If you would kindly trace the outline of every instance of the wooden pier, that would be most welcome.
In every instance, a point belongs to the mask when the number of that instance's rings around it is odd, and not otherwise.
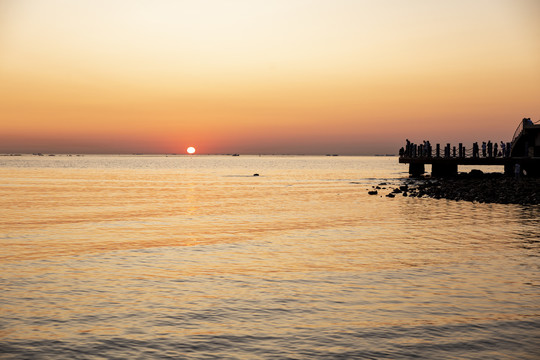
[[[535,124],[527,118],[522,120],[515,133],[512,142],[501,145],[501,152],[498,151],[498,146],[489,142],[488,149],[483,144],[481,152],[477,143],[473,144],[472,150],[467,151],[461,143],[458,147],[447,144],[442,150],[437,143],[435,153],[429,142],[419,145],[408,142],[405,148],[400,149],[399,163],[408,163],[410,176],[419,176],[425,173],[425,165],[429,163],[432,167],[431,175],[437,177],[446,177],[458,175],[458,165],[481,166],[504,166],[505,175],[515,176],[517,170],[519,174],[536,177],[540,177],[540,123]]]

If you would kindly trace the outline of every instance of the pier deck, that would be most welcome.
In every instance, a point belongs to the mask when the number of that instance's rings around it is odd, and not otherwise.
[[[425,165],[428,164],[432,165],[432,176],[453,176],[458,174],[458,165],[479,166],[504,166],[504,171],[506,175],[514,175],[515,164],[519,164],[521,168],[525,170],[530,175],[535,175],[540,167],[540,158],[524,157],[488,157],[484,158],[458,157],[407,157],[403,156],[399,158],[399,163],[409,163],[409,173],[414,176],[418,176],[425,173]]]

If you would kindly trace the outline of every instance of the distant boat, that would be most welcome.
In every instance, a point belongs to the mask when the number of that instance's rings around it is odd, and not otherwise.
[[[239,154],[235,153],[236,154],[232,154],[232,156],[239,156]]]

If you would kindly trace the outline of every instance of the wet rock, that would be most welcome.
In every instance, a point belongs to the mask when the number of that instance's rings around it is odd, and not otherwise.
[[[419,180],[412,184],[408,181],[405,182],[408,187],[407,191],[400,189],[410,197],[430,197],[436,199],[446,199],[458,201],[466,201],[482,203],[519,204],[525,205],[540,204],[540,179],[530,178],[524,178],[517,180],[511,177],[504,177],[501,173],[491,174],[486,174],[479,171],[477,172],[465,173],[453,178],[435,180],[431,179]]]
[[[376,190],[371,190],[373,191],[368,191],[368,194],[371,195],[377,195],[378,193],[378,191]]]
[[[475,169],[474,169],[470,171],[469,176],[475,178],[482,178],[484,174],[481,170]]]
[[[396,196],[392,193],[390,193],[386,195],[386,197],[393,198]]]

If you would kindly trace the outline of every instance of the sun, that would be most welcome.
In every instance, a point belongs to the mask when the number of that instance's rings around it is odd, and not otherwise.
[[[194,154],[196,151],[197,150],[193,147],[191,146],[187,148],[187,153],[192,154]]]

